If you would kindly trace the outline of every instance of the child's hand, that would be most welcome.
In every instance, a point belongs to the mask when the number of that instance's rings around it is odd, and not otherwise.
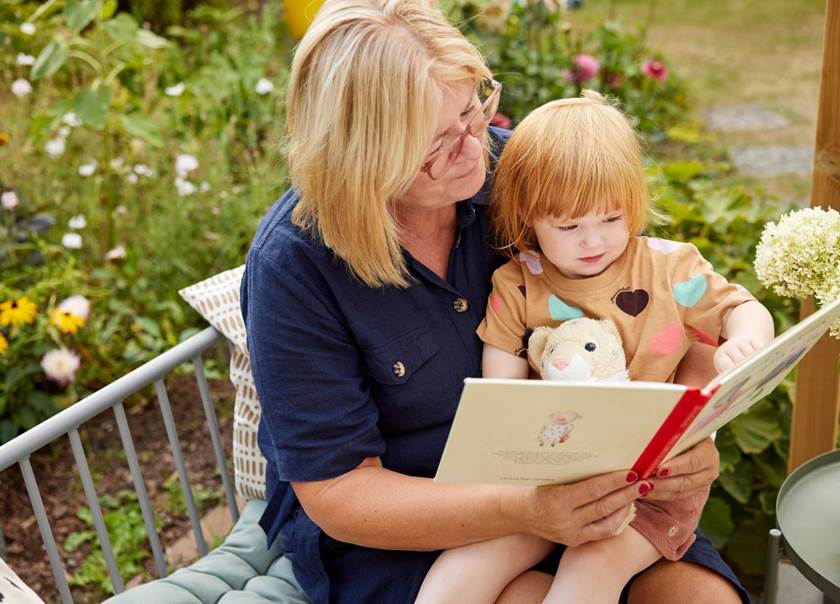
[[[722,373],[736,365],[762,348],[766,343],[760,338],[752,336],[750,337],[734,337],[728,340],[719,347],[714,356],[714,364],[718,373]]]

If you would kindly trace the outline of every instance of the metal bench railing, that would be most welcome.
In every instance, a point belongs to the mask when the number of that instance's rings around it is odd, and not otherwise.
[[[123,405],[124,399],[150,385],[154,386],[199,554],[204,557],[208,551],[194,499],[164,381],[164,376],[180,365],[192,361],[193,367],[228,505],[234,524],[240,519],[233,487],[225,465],[225,455],[202,361],[202,355],[224,338],[216,329],[209,327],[71,406],[0,447],[0,472],[15,464],[19,465],[49,560],[51,569],[62,603],[73,603],[72,597],[52,531],[30,461],[32,453],[63,436],[68,436],[87,502],[115,592],[119,594],[126,589],[119,573],[79,433],[80,426],[107,409],[113,410],[144,521],[158,577],[166,577],[168,573],[159,537],[155,528],[153,512],[140,468]]]

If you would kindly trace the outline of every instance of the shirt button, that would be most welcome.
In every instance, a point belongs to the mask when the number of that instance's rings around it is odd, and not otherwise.
[[[461,313],[465,312],[469,306],[468,301],[464,298],[458,297],[453,302],[453,308],[456,312]]]
[[[393,373],[397,378],[401,378],[405,376],[406,370],[404,363],[399,360],[392,365],[392,369]]]
[[[673,538],[674,537],[680,532],[680,530],[678,526],[674,525],[673,527],[672,525],[668,531],[668,536]]]

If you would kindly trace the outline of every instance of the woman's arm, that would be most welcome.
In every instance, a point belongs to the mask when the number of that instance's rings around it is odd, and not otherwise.
[[[533,487],[482,485],[455,485],[434,483],[431,479],[407,476],[383,468],[378,458],[368,458],[356,468],[345,474],[329,480],[291,483],[308,516],[329,535],[338,540],[368,547],[399,550],[433,550],[449,548],[516,533],[534,534],[555,542],[575,545],[613,535],[626,517],[629,504],[649,489],[649,482],[638,482],[634,473],[614,472],[572,484]]]

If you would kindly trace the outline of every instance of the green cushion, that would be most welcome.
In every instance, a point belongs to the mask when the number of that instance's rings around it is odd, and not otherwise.
[[[152,602],[165,602],[169,604],[308,604],[309,600],[303,594],[293,573],[290,561],[283,557],[278,539],[270,550],[265,547],[266,538],[258,523],[266,504],[259,500],[252,500],[247,503],[238,521],[222,545],[189,567],[176,571],[168,577],[140,585],[107,600],[105,604],[148,604]]]

